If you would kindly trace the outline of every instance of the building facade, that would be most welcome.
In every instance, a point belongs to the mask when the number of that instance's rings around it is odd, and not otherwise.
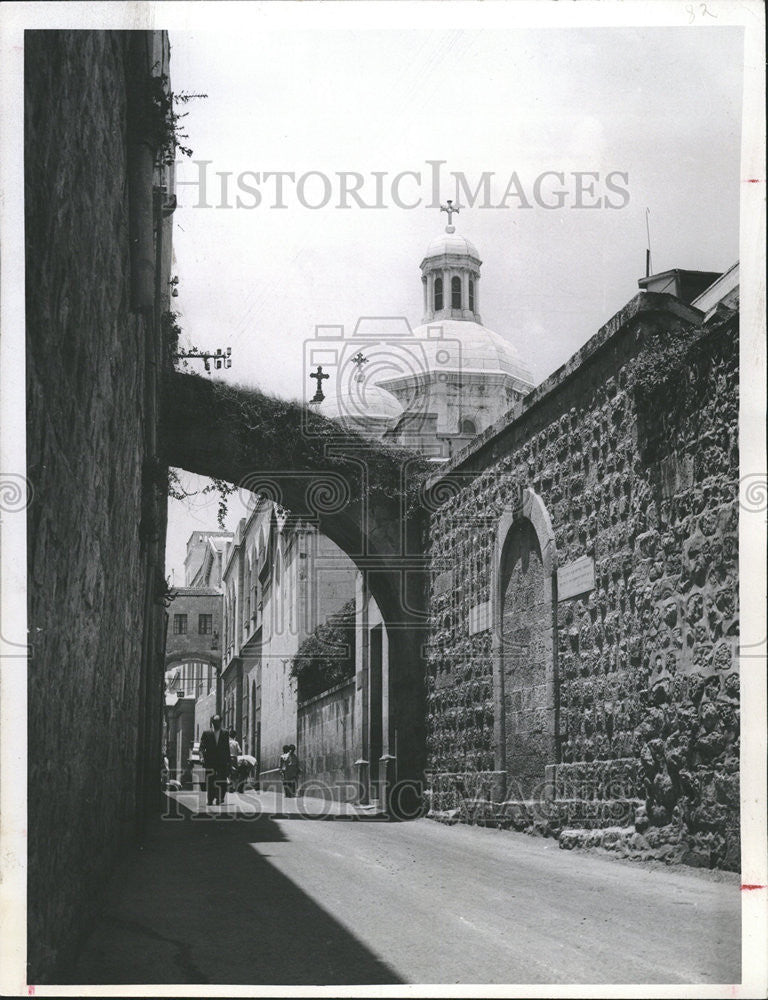
[[[558,834],[562,846],[599,844],[629,856],[677,859],[696,865],[739,868],[738,486],[738,270],[677,283],[678,296],[692,289],[695,299],[642,291],[566,364],[436,475],[434,486],[450,494],[431,519],[431,621],[427,677],[428,800],[433,813]]]
[[[163,745],[169,761],[171,775],[186,784],[189,779],[189,757],[203,730],[208,728],[211,716],[221,709],[220,681],[223,620],[222,593],[222,562],[227,543],[232,539],[232,533],[223,531],[197,531],[188,538],[185,562],[185,586],[171,590],[172,598],[168,606],[168,623],[166,637]]]
[[[354,575],[349,558],[310,524],[293,518],[271,501],[255,495],[252,514],[242,520],[226,553],[223,574],[223,626],[222,713],[224,726],[237,733],[243,752],[256,758],[262,788],[279,784],[279,757],[284,744],[297,742],[297,683],[293,673],[293,658],[308,635],[354,596]]]

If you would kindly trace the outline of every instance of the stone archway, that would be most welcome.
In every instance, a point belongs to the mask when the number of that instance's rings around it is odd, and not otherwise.
[[[540,791],[545,778],[545,767],[557,761],[556,714],[556,647],[554,631],[553,578],[556,568],[556,547],[550,519],[542,500],[534,491],[526,489],[521,508],[505,511],[498,525],[493,579],[495,724],[496,728],[496,769],[507,773],[507,798],[528,798]]]
[[[220,479],[265,496],[313,524],[349,556],[363,574],[368,588],[381,612],[387,632],[390,658],[389,713],[398,727],[397,779],[421,783],[425,761],[423,649],[426,641],[428,564],[423,548],[429,509],[416,501],[407,504],[404,498],[428,471],[428,462],[419,456],[382,447],[340,430],[339,426],[299,404],[181,373],[165,374],[160,432],[160,451],[165,463],[199,474]]]

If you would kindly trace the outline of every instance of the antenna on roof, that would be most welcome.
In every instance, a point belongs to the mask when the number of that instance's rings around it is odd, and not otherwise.
[[[651,269],[652,265],[651,260],[651,247],[649,223],[650,209],[646,206],[646,219],[647,239],[646,262],[646,278],[652,274]]]

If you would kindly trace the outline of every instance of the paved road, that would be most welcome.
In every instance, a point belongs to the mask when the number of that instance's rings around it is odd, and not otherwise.
[[[442,826],[427,820],[398,824],[370,821],[211,817],[187,817],[157,825],[138,859],[116,881],[109,913],[88,943],[72,982],[277,984],[282,983],[737,983],[740,979],[740,899],[736,877],[716,881],[706,873],[652,869],[626,862],[560,850],[555,842],[494,830]]]

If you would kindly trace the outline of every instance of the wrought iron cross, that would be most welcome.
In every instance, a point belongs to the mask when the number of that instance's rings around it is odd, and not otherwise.
[[[454,208],[451,199],[448,199],[446,205],[441,205],[440,211],[448,213],[448,225],[450,226],[452,223],[452,214],[459,214],[460,210],[458,207]]]
[[[309,377],[316,380],[316,389],[314,397],[309,402],[316,403],[321,402],[326,398],[322,390],[322,381],[331,378],[329,374],[323,372],[322,366],[318,365],[316,372],[309,374]]]
[[[362,352],[358,351],[356,355],[351,358],[351,362],[357,366],[357,372],[354,379],[359,382],[363,381],[364,377],[362,373],[362,365],[366,363],[370,360],[363,356]]]

